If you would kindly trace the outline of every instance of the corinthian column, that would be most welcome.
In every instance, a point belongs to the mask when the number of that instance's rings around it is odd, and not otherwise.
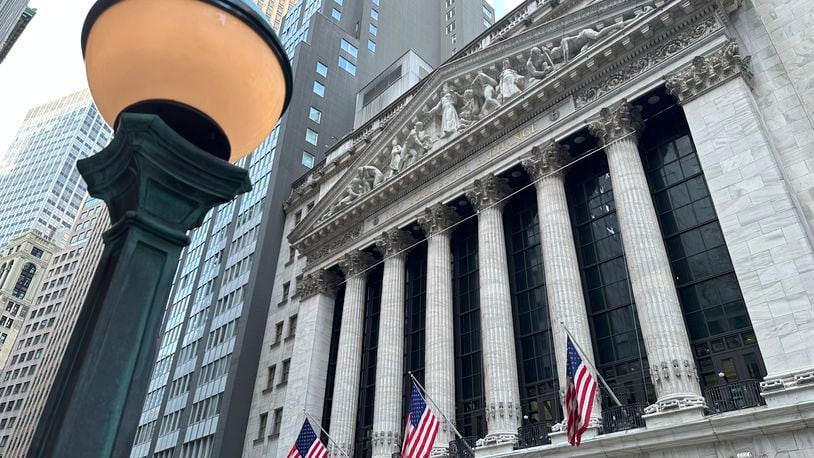
[[[523,167],[535,182],[537,194],[538,216],[544,265],[547,299],[552,328],[558,375],[559,387],[567,386],[567,369],[566,332],[560,324],[561,321],[582,349],[589,353],[584,355],[593,365],[594,361],[589,323],[585,304],[579,267],[569,214],[564,183],[564,172],[560,170],[567,162],[567,154],[564,148],[552,140],[539,147],[533,148],[531,156],[521,162]],[[601,407],[597,395],[591,413],[591,425],[597,427],[601,426]]]
[[[599,117],[588,125],[589,129],[604,147],[608,160],[616,207],[634,296],[650,367],[650,373],[657,395],[657,402],[646,409],[647,414],[665,414],[681,412],[679,416],[649,415],[648,424],[665,424],[701,416],[705,404],[700,388],[682,312],[651,196],[637,145],[638,137],[643,127],[639,109],[624,101],[618,104],[601,110]]]
[[[521,420],[520,400],[508,270],[502,217],[503,199],[508,195],[509,189],[505,181],[493,175],[489,175],[476,181],[466,193],[467,198],[478,212],[478,235],[479,287],[486,407],[488,433],[482,445],[514,443]]]
[[[419,223],[427,236],[428,252],[427,256],[425,346],[429,351],[425,352],[425,388],[438,407],[450,422],[455,422],[455,378],[452,275],[451,232],[446,229],[459,220],[459,214],[441,203],[425,209],[424,216],[419,219]],[[437,411],[436,415],[442,422],[432,450],[432,456],[446,456],[448,444],[454,438],[452,428]]]
[[[373,257],[357,249],[345,254],[339,264],[345,276],[345,293],[344,297],[333,396],[332,401],[330,431],[334,440],[343,451],[350,453],[354,447],[353,441],[357,415],[363,335],[365,288],[367,275],[366,270],[376,261]],[[332,456],[341,456],[342,452],[335,449],[336,445],[331,445]]]
[[[405,272],[406,250],[414,241],[406,232],[396,229],[382,233],[382,237],[376,241],[376,245],[385,257],[384,264],[378,339],[374,409],[373,438],[373,458],[389,458],[399,450],[404,423],[402,415],[402,386],[404,371],[404,334]]]

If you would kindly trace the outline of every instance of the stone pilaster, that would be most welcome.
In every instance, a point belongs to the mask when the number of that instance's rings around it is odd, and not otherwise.
[[[336,289],[338,278],[334,273],[324,270],[319,270],[305,276],[297,288],[300,298],[297,328],[292,352],[287,394],[284,404],[280,443],[291,443],[295,441],[302,423],[304,408],[317,420],[321,422],[323,410],[325,389],[327,381],[326,376],[328,368]]]
[[[692,65],[667,78],[669,90],[681,100],[697,152],[727,245],[767,372],[760,389],[769,406],[800,405],[814,400],[814,367],[811,344],[814,339],[814,327],[809,317],[814,316],[814,243],[807,226],[804,202],[796,201],[794,183],[783,171],[782,152],[772,145],[772,134],[761,121],[761,112],[753,97],[748,82],[750,73],[744,69],[734,75],[724,67],[711,65],[712,55],[732,56],[734,44],[730,44],[706,57],[697,58]],[[679,92],[687,79],[699,79],[704,75],[721,83],[684,99]],[[717,69],[720,74],[710,76]]]
[[[481,326],[487,423],[488,431],[487,437],[478,443],[481,447],[499,444],[510,444],[515,441],[521,421],[521,411],[509,280],[502,214],[504,199],[510,191],[505,181],[493,175],[475,181],[474,186],[467,190],[466,196],[478,212],[479,282]]]
[[[381,238],[375,242],[384,257],[384,266],[378,340],[374,412],[373,437],[373,458],[390,458],[401,446],[404,419],[402,415],[402,386],[404,371],[404,319],[406,250],[414,241],[408,233],[395,229],[383,233]]]
[[[632,288],[650,367],[650,373],[657,395],[657,402],[646,409],[648,424],[658,425],[702,416],[705,402],[701,392],[681,308],[637,144],[643,126],[639,110],[624,100],[609,108],[603,108],[598,118],[589,124],[589,129],[604,147],[608,160],[618,218],[623,240]]]
[[[566,327],[580,347],[586,352],[583,356],[593,364],[594,358],[588,317],[582,289],[582,284],[567,202],[562,168],[568,161],[567,151],[553,140],[532,149],[532,155],[521,162],[535,183],[537,194],[538,216],[539,221],[548,306],[553,335],[559,385],[565,388],[567,381],[566,376],[567,368],[566,333],[562,325]],[[597,427],[601,426],[601,409],[598,395],[591,411],[591,423]]]
[[[354,447],[353,443],[357,417],[363,334],[365,292],[367,269],[375,263],[375,258],[361,251],[355,250],[344,255],[339,264],[345,276],[345,291],[337,356],[337,361],[332,404],[330,429],[333,439],[343,451],[336,450],[336,445],[331,443],[330,448],[333,456],[342,456],[342,451],[350,454]]]
[[[461,217],[452,209],[442,204],[437,204],[427,209],[418,221],[428,238],[428,253],[427,257],[425,347],[432,350],[426,352],[425,369],[425,387],[429,395],[449,421],[455,423],[455,377],[452,274],[451,231],[445,230],[458,221]],[[441,423],[432,453],[436,456],[446,456],[449,442],[454,439],[453,430],[439,413],[435,412]]]

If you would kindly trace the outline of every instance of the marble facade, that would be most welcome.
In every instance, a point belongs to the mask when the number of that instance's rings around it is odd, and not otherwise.
[[[301,221],[290,221],[286,241],[300,256],[281,260],[274,288],[283,302],[269,313],[269,343],[276,323],[295,312],[299,316],[296,335],[289,347],[266,345],[259,370],[290,358],[288,386],[265,393],[266,380],[258,380],[244,454],[253,457],[254,418],[282,406],[281,431],[270,450],[285,457],[306,411],[333,436],[332,455],[359,450],[360,377],[365,333],[366,282],[373,269],[381,269],[373,417],[368,448],[358,456],[390,457],[403,441],[405,258],[420,243],[427,244],[424,382],[435,409],[445,417],[432,454],[444,457],[455,435],[456,387],[451,236],[462,219],[476,218],[485,429],[473,444],[475,456],[533,456],[740,457],[814,455],[814,240],[806,170],[814,170],[812,118],[803,116],[796,125],[794,150],[788,150],[773,129],[774,104],[766,94],[787,78],[796,89],[805,85],[807,76],[784,69],[783,58],[801,45],[777,48],[779,66],[770,71],[762,61],[776,56],[746,53],[778,34],[768,6],[754,7],[751,1],[661,0],[610,0],[601,2],[529,1],[468,50],[439,68],[385,112],[343,140],[325,162],[297,184],[287,205],[288,216],[309,209]],[[628,277],[655,397],[640,410],[641,424],[623,431],[609,431],[598,399],[592,413],[591,430],[578,450],[564,444],[558,424],[546,424],[544,445],[523,443],[526,414],[521,393],[503,208],[515,192],[509,180],[522,170],[535,192],[544,275],[559,386],[565,386],[565,328],[583,348],[597,349],[566,182],[581,160],[596,153],[606,158]],[[658,128],[657,114],[642,116],[642,105],[667,101],[686,121],[754,333],[765,374],[759,382],[760,403],[724,413],[714,412],[700,370],[651,189],[639,139],[644,131]],[[787,97],[805,113],[811,97],[793,98],[793,91]],[[281,297],[292,279],[297,282],[297,297]],[[796,24],[814,13],[814,6],[802,5]],[[584,141],[596,146],[577,154],[568,149]],[[336,354],[333,380],[327,380],[332,352]],[[341,305],[341,320],[333,318]],[[599,357],[588,349],[587,359]]]

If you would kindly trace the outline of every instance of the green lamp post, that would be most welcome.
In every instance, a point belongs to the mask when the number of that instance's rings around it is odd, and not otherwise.
[[[112,225],[104,235],[105,248],[33,439],[28,457],[128,457],[150,378],[164,309],[183,247],[190,243],[186,232],[200,225],[209,209],[251,189],[248,171],[229,163],[246,156],[264,140],[287,107],[293,81],[289,61],[270,25],[243,0],[99,0],[91,9],[84,24],[82,44],[90,90],[101,114],[115,129],[114,141],[102,151],[77,163],[91,195],[106,201]]]

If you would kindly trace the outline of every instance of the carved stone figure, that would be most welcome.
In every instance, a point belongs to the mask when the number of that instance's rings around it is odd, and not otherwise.
[[[364,186],[362,178],[356,176],[351,181],[343,193],[334,211],[338,211],[352,203],[364,193]]]
[[[384,174],[375,166],[368,165],[366,166],[359,167],[358,172],[359,177],[362,181],[363,187],[363,194],[368,192],[377,187],[384,181]]]
[[[440,101],[427,114],[441,115],[441,122],[442,138],[456,133],[461,126],[459,116],[455,106],[461,97],[453,90],[449,83],[444,83],[441,90],[442,95]]]
[[[502,63],[502,70],[499,77],[498,101],[502,104],[510,100],[522,92],[521,86],[524,85],[523,77],[516,72],[511,66],[509,59],[504,59]]]
[[[397,139],[394,138],[391,145],[390,156],[390,161],[388,167],[389,171],[388,172],[387,178],[391,177],[398,173],[401,169],[402,163],[402,154],[403,150],[401,145],[398,144]]]
[[[620,22],[604,27],[597,31],[593,28],[587,28],[574,35],[564,37],[561,41],[560,46],[552,49],[550,54],[554,58],[561,58],[563,63],[568,63],[574,58],[594,45],[605,37],[623,28],[626,23]]]
[[[466,126],[472,123],[477,117],[479,110],[475,96],[475,93],[473,89],[469,88],[464,91],[463,98],[463,106],[460,113],[461,125]]]
[[[483,102],[480,109],[479,117],[482,118],[486,117],[497,109],[501,105],[497,98],[496,87],[498,85],[497,81],[488,75],[480,71],[473,82],[473,87],[476,95],[483,99]]]
[[[424,126],[422,122],[416,122],[406,138],[403,148],[404,153],[403,162],[404,167],[408,167],[414,163],[425,154],[429,147],[429,140],[424,131]]]
[[[554,70],[554,64],[547,48],[542,49],[538,47],[532,47],[530,51],[530,56],[526,64],[526,69],[528,73],[529,77],[536,79],[542,79]]]

